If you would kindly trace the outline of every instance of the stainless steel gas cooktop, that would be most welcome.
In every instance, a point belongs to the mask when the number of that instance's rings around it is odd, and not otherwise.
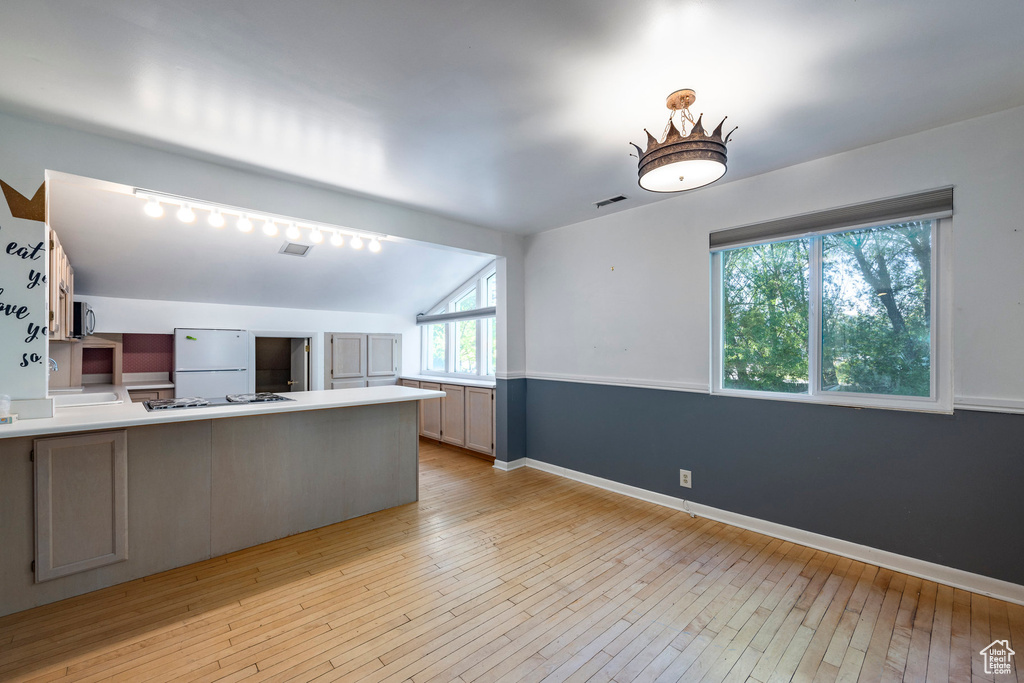
[[[281,395],[267,392],[259,392],[247,394],[231,394],[221,398],[186,397],[170,399],[158,399],[143,402],[147,411],[183,409],[199,408],[232,405],[244,405],[254,403],[260,403],[284,401],[292,401],[296,400]]]

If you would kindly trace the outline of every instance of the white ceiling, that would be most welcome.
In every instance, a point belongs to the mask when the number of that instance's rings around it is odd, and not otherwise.
[[[283,235],[268,237],[261,232],[261,222],[247,235],[236,230],[232,216],[221,230],[207,225],[205,212],[197,211],[197,221],[189,225],[178,220],[171,205],[162,218],[154,219],[143,214],[144,201],[132,194],[135,188],[61,173],[48,173],[48,217],[75,269],[76,294],[147,299],[394,314],[412,316],[426,310],[493,260],[493,256],[428,246],[408,240],[385,240],[380,253],[330,245],[325,239],[303,258],[277,253],[287,240]],[[302,243],[310,244],[304,229]]]
[[[422,0],[218,0],[5,0],[0,25],[0,107],[163,147],[206,155],[432,211],[498,229],[528,234],[600,215],[592,203],[622,193],[630,199],[601,211],[615,211],[664,198],[638,189],[628,141],[642,142],[644,126],[659,134],[665,121],[664,96],[680,87],[697,89],[696,110],[715,123],[726,114],[739,129],[730,146],[729,181],[1024,103],[1024,4],[1018,0],[855,0],[766,2],[762,0]]]

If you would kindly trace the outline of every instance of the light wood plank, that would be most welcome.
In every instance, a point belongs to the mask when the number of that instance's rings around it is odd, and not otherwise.
[[[421,500],[6,617],[0,619],[0,680],[47,681],[415,681],[743,681],[972,680],[980,680],[976,651],[998,636],[1024,643],[1024,608],[936,584],[614,494],[527,468],[505,474],[470,456],[429,441],[421,441]]]

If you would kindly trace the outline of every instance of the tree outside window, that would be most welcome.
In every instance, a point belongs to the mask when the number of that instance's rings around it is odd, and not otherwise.
[[[908,222],[733,249],[721,253],[721,388],[796,394],[831,392],[927,398],[932,393],[932,220]],[[820,354],[812,358],[810,339],[818,334]]]

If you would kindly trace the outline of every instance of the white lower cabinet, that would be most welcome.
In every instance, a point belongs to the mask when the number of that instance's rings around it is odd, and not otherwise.
[[[486,387],[474,387],[452,384],[442,384],[422,381],[402,379],[400,385],[421,389],[446,392],[445,398],[420,400],[420,435],[426,437],[493,456],[495,443],[494,428],[495,421],[494,390]]]
[[[420,435],[428,438],[440,440],[441,438],[442,414],[442,398],[419,400],[420,420]],[[419,388],[427,390],[438,391],[442,390],[440,384],[425,382],[419,382]]]
[[[127,559],[127,431],[117,430],[35,440],[33,447],[35,500],[35,579],[37,583],[115,563]]]
[[[441,390],[447,393],[442,400],[442,424],[441,441],[459,446],[465,446],[465,387],[451,384],[441,384]]]
[[[488,454],[493,454],[493,412],[494,390],[486,388],[465,387],[465,447],[470,449]]]

